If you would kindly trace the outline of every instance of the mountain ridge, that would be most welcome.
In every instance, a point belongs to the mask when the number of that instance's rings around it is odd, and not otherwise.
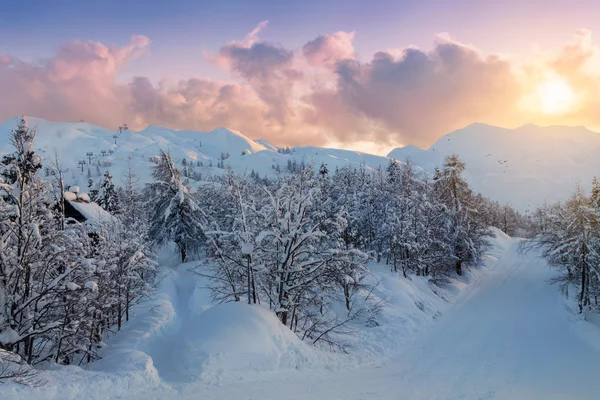
[[[431,173],[442,164],[445,156],[456,152],[467,165],[466,178],[476,191],[503,203],[509,203],[523,211],[530,210],[546,201],[566,200],[579,181],[584,189],[589,189],[592,177],[600,173],[600,161],[596,155],[600,153],[600,134],[584,127],[525,125],[511,129],[480,123],[475,123],[444,135],[426,150],[412,145],[394,149],[386,157],[357,151],[311,146],[291,147],[289,153],[263,139],[254,140],[237,131],[222,127],[206,132],[190,130],[177,130],[159,126],[149,126],[139,131],[130,130],[119,133],[85,122],[55,122],[33,117],[27,117],[29,125],[39,130],[36,147],[44,158],[50,158],[57,149],[67,173],[68,184],[86,187],[90,176],[97,185],[105,169],[109,169],[118,183],[130,161],[142,183],[151,180],[152,158],[158,156],[161,150],[170,150],[180,166],[184,157],[201,176],[224,173],[226,169],[216,167],[221,164],[239,173],[254,171],[261,176],[275,176],[278,170],[285,173],[290,165],[313,164],[317,168],[324,162],[331,171],[348,165],[370,169],[385,168],[392,158],[401,161],[407,160]],[[18,117],[0,123],[0,154],[11,152],[9,133],[17,124]]]

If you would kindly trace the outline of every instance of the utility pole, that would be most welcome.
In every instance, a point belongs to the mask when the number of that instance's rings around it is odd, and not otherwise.
[[[85,160],[80,160],[78,164],[81,166],[81,171],[83,174],[83,168],[86,163]]]
[[[91,164],[91,157],[93,156],[93,152],[87,152],[86,155],[88,156],[89,164],[90,166]]]

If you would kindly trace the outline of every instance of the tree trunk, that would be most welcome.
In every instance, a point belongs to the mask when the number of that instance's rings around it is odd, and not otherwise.
[[[291,318],[290,330],[296,332],[296,329],[294,329],[294,323],[297,319],[296,314],[297,309],[297,305],[294,305],[294,307],[292,311]],[[297,324],[296,327],[297,329]]]
[[[122,314],[123,314],[122,310],[122,306],[121,289],[119,284],[118,294],[117,311],[117,330],[120,331],[122,324]]]
[[[131,298],[130,291],[130,287],[131,285],[130,281],[127,288],[126,297],[125,311],[126,317],[126,321],[129,321],[129,311]]]
[[[457,260],[456,265],[456,272],[458,275],[462,275],[462,262],[461,260]]]
[[[257,298],[257,294],[255,280],[254,271],[252,267],[251,268],[252,287],[253,303],[256,304],[257,304],[258,299]]]
[[[588,280],[587,273],[587,265],[586,261],[587,255],[587,249],[585,244],[582,244],[582,258],[583,258],[581,268],[582,279],[581,282],[581,287],[579,303],[580,313],[582,313],[586,302],[586,298],[587,280]]]
[[[181,258],[181,262],[184,263],[186,262],[186,256],[187,258],[185,245],[181,244],[180,246],[179,244]]]
[[[247,258],[247,301],[250,306],[251,303],[251,295],[252,289],[251,280],[251,257],[248,253]]]
[[[350,311],[350,295],[349,284],[345,282],[344,287],[345,302],[347,310]]]
[[[32,335],[26,340],[27,354],[27,362],[30,366],[33,360],[34,338],[34,336]]]
[[[581,286],[579,304],[580,313],[584,312],[583,311],[585,295],[586,283],[586,271],[585,264],[582,269],[582,271],[581,276],[582,274]]]
[[[279,311],[276,313],[282,324],[286,325],[287,326],[288,315],[288,311]]]

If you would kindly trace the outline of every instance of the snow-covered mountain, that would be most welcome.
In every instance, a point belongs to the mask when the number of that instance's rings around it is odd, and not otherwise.
[[[119,133],[82,122],[53,122],[42,119],[27,117],[29,126],[37,129],[36,148],[49,164],[54,158],[54,152],[58,151],[63,167],[67,169],[66,177],[68,185],[78,185],[85,189],[88,181],[88,170],[94,180],[99,180],[107,167],[117,182],[122,178],[130,159],[136,173],[142,182],[149,180],[153,157],[158,156],[161,149],[170,151],[179,164],[184,158],[189,162],[193,162],[195,171],[202,173],[223,173],[225,169],[216,167],[224,154],[228,157],[223,161],[224,167],[230,167],[237,172],[254,171],[262,175],[275,175],[277,166],[282,171],[286,172],[288,163],[297,163],[314,164],[317,169],[323,161],[331,170],[350,164],[357,166],[363,164],[371,169],[389,163],[386,157],[346,150],[311,147],[298,147],[291,149],[289,154],[280,153],[276,147],[263,140],[253,140],[239,132],[223,128],[219,128],[209,132],[175,130],[162,127],[150,126],[138,132],[130,130]],[[15,127],[19,119],[13,118],[0,124],[0,155],[12,151],[9,138],[10,132]],[[86,161],[82,169],[81,161]]]
[[[316,169],[324,162],[330,170],[350,164],[358,167],[362,165],[371,168],[385,167],[391,157],[401,161],[409,159],[415,164],[431,172],[442,163],[445,156],[456,152],[467,164],[467,178],[475,190],[501,202],[509,202],[523,211],[534,208],[546,201],[565,200],[579,181],[587,190],[594,175],[600,174],[600,134],[578,127],[526,125],[515,129],[507,129],[481,124],[474,124],[443,136],[426,151],[412,145],[396,149],[385,157],[347,150],[323,148],[309,146],[292,148],[289,154],[279,153],[277,147],[264,140],[253,140],[239,132],[220,127],[210,132],[182,131],[153,126],[137,132],[131,130],[120,133],[81,122],[53,122],[28,117],[29,125],[38,129],[37,149],[50,163],[55,150],[59,153],[69,184],[87,187],[88,171],[97,182],[107,167],[117,182],[121,179],[130,159],[141,182],[149,180],[152,163],[151,158],[158,155],[161,149],[170,150],[176,160],[193,161],[195,170],[200,173],[224,173],[224,169],[217,167],[223,154],[229,155],[223,164],[238,172],[254,171],[262,175],[274,176],[277,166],[285,173],[288,163],[314,164]],[[9,133],[16,125],[17,119],[13,118],[0,124],[0,154],[11,151]],[[80,161],[86,162],[82,170]]]
[[[482,124],[473,124],[462,129],[450,133],[442,137],[427,150],[412,146],[398,148],[390,152],[388,156],[401,160],[409,159],[414,163],[431,172],[442,163],[445,156],[456,152],[466,162],[468,179],[476,190],[500,202],[509,202],[522,211],[532,209],[546,201],[566,200],[579,182],[586,189],[590,189],[593,176],[600,175],[600,135],[583,127],[547,126],[526,125],[513,129],[508,129]]]

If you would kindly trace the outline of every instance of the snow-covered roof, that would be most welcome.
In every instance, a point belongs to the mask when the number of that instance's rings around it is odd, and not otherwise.
[[[65,200],[86,219],[86,223],[91,224],[97,226],[107,223],[111,223],[115,221],[115,217],[106,211],[96,203],[83,201],[81,200],[75,201]]]

